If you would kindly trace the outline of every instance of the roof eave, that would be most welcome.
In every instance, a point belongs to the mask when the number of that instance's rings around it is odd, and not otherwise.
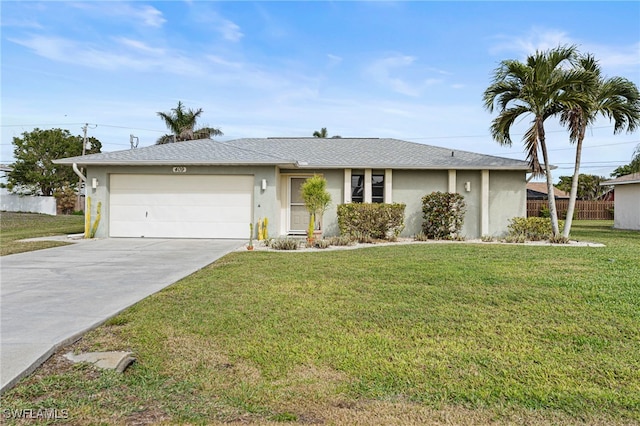
[[[296,163],[259,162],[222,162],[200,161],[159,160],[120,161],[116,160],[84,161],[79,160],[73,161],[65,161],[69,159],[57,160],[53,161],[54,164],[69,165],[75,164],[86,167],[95,166],[268,166],[291,167],[296,167]]]

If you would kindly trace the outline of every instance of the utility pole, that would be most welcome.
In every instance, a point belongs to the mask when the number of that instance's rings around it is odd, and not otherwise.
[[[87,153],[86,152],[87,137],[88,123],[85,123],[85,124],[82,128],[84,136],[83,139],[83,147],[82,154],[83,156]]]

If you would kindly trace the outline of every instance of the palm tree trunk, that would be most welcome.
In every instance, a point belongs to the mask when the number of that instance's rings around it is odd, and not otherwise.
[[[579,180],[579,172],[581,160],[581,150],[585,132],[582,128],[577,141],[576,150],[576,157],[572,182],[569,201],[563,231],[563,238],[569,238],[577,196],[577,192]]]
[[[549,210],[552,229],[552,233],[554,238],[559,235],[559,228],[557,212],[555,201],[554,190],[551,173],[551,167],[548,160],[548,156],[547,152],[545,134],[542,120],[538,120],[537,124],[538,130],[538,136],[544,160],[547,189]]]

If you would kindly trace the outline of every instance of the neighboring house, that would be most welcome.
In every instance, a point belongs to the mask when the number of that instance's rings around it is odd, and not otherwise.
[[[0,164],[0,194],[2,195],[9,194],[9,192],[6,187],[6,186],[8,182],[8,174],[13,170],[12,167],[8,166],[9,165]]]
[[[422,221],[422,197],[434,191],[457,192],[464,195],[467,211],[462,232],[469,238],[504,235],[510,218],[526,215],[526,175],[529,170],[528,162],[391,139],[365,138],[251,138],[223,142],[204,139],[56,160],[58,164],[76,165],[87,170],[87,198],[91,198],[93,221],[98,203],[102,205],[97,237],[249,238],[249,225],[264,217],[269,219],[269,236],[305,235],[309,217],[300,194],[300,186],[309,177],[318,174],[326,178],[333,202],[323,217],[325,235],[339,235],[336,210],[337,204],[353,202],[406,203],[404,237],[420,232]]]
[[[528,182],[526,186],[527,192],[527,200],[548,200],[548,193],[547,186],[546,182]],[[554,186],[554,197],[557,201],[557,199],[569,199],[571,195]]]
[[[608,190],[603,194],[596,199],[599,201],[614,201],[615,199],[615,190],[616,189],[612,188]]]
[[[614,211],[614,228],[621,229],[636,230],[640,230],[640,173],[634,173],[628,175],[622,176],[615,179],[603,182],[599,185],[613,185],[615,188]]]

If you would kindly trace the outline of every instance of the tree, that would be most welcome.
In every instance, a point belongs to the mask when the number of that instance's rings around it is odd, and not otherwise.
[[[546,176],[553,239],[559,237],[559,228],[551,172],[545,135],[544,123],[547,118],[557,115],[564,109],[569,109],[587,104],[588,96],[574,88],[593,79],[591,74],[583,70],[565,67],[575,62],[577,53],[574,46],[567,47],[561,46],[547,51],[539,51],[528,57],[526,63],[515,60],[504,60],[494,72],[492,84],[486,89],[483,96],[485,108],[492,112],[497,107],[499,115],[494,119],[490,128],[492,136],[501,145],[512,146],[510,134],[512,125],[522,116],[532,116],[531,123],[523,138],[532,172],[536,176]],[[544,166],[539,163],[539,151],[543,155]]]
[[[569,237],[578,191],[583,193],[581,200],[585,197],[595,197],[585,199],[594,199],[604,188],[596,186],[587,189],[582,186],[589,175],[579,174],[582,146],[587,127],[595,122],[599,115],[614,121],[614,135],[623,131],[632,132],[640,125],[640,93],[634,83],[622,77],[604,78],[598,63],[592,55],[587,54],[579,59],[575,67],[594,75],[594,79],[589,82],[584,82],[575,88],[589,95],[589,102],[584,106],[577,105],[562,112],[560,122],[568,127],[570,134],[570,143],[576,143],[576,156],[573,175],[570,190],[570,195],[565,224],[563,230],[563,238]],[[592,183],[596,181],[592,179]]]
[[[327,128],[322,127],[320,131],[314,131],[313,135],[311,136],[318,138],[329,138]],[[335,135],[330,138],[341,138],[341,136],[339,135]]]
[[[583,200],[596,200],[607,192],[609,188],[605,186],[600,186],[600,183],[608,179],[600,176],[589,174],[579,174],[576,192],[576,199]],[[570,176],[561,176],[559,179],[559,183],[555,186],[559,189],[568,193],[572,190],[574,175]],[[573,215],[573,209],[570,214]]]
[[[327,183],[325,178],[319,175],[315,175],[306,180],[301,187],[301,194],[306,207],[310,215],[308,238],[313,239],[313,231],[316,229],[321,229],[322,217],[323,214],[331,203],[331,195],[326,191]]]
[[[209,138],[212,136],[220,136],[224,134],[220,129],[208,127],[203,127],[196,129],[197,122],[203,112],[202,108],[195,110],[185,108],[181,101],[179,101],[177,107],[168,112],[157,112],[157,114],[165,123],[167,127],[172,133],[171,135],[164,135],[157,140],[156,144],[163,144],[205,138]]]
[[[634,173],[640,172],[640,145],[638,145],[635,150],[631,161],[629,164],[621,166],[615,169],[610,175],[610,176],[615,178],[626,175]]]
[[[314,131],[313,133],[313,137],[320,138],[326,138],[328,137],[328,133],[327,128],[323,127],[320,131]]]
[[[12,165],[13,169],[8,175],[8,187],[10,191],[15,192],[37,194],[49,196],[68,187],[75,188],[78,182],[78,178],[70,167],[62,165],[53,164],[53,160],[82,155],[83,136],[72,136],[68,130],[59,128],[44,130],[36,128],[30,132],[24,132],[21,137],[13,137],[15,163]],[[92,137],[88,139],[86,154],[98,153],[101,151],[101,142],[97,139]]]

